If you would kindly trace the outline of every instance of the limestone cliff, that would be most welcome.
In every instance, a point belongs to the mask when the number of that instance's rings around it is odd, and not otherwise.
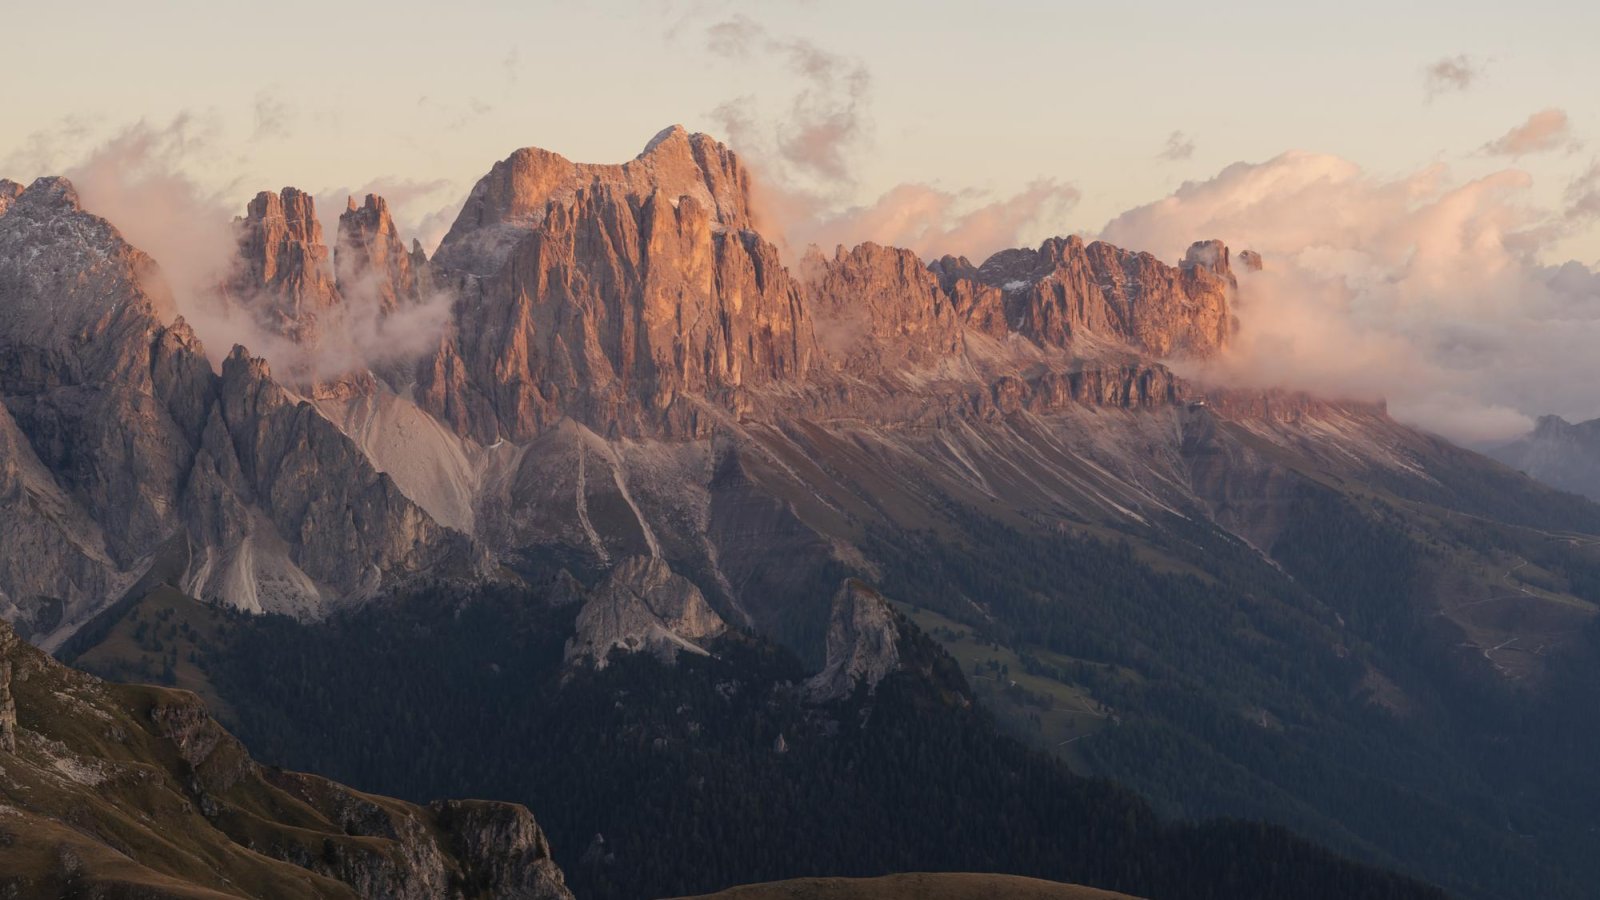
[[[617,196],[643,198],[659,191],[673,201],[682,196],[692,197],[718,226],[735,232],[751,228],[750,178],[732,151],[705,134],[688,134],[681,126],[673,126],[657,134],[634,160],[618,165],[573,163],[558,154],[538,148],[523,148],[497,164],[476,184],[437,253],[437,262],[447,268],[482,276],[492,275],[504,264],[512,248],[542,223],[552,208],[571,206],[579,191],[606,187]]]
[[[1558,416],[1541,416],[1531,434],[1491,450],[1489,455],[1551,486],[1600,501],[1600,419],[1573,424]]]
[[[346,297],[359,296],[372,304],[379,315],[388,315],[405,306],[420,301],[428,289],[430,280],[426,255],[418,245],[408,250],[401,239],[384,198],[368,193],[359,207],[352,197],[340,217],[334,253],[338,289]]]
[[[542,152],[520,151],[483,180],[435,259],[460,292],[454,333],[418,372],[418,402],[460,432],[487,444],[499,439],[527,440],[569,416],[604,434],[697,436],[708,432],[708,409],[739,411],[747,406],[748,388],[803,379],[813,351],[812,326],[799,287],[782,265],[775,247],[744,229],[743,175],[731,153],[703,139],[669,131],[634,162],[618,167],[574,166]]]
[[[39,557],[8,553],[0,564],[0,607],[38,639],[83,620],[158,563],[190,590],[249,608],[312,614],[343,598],[369,595],[381,585],[423,569],[472,574],[480,558],[463,537],[438,526],[397,490],[344,434],[246,358],[231,359],[220,376],[212,370],[199,341],[148,276],[154,264],[104,221],[84,210],[69,182],[43,178],[22,193],[0,221],[0,445],[8,449],[0,466],[0,530]],[[262,284],[320,284],[291,235],[315,239],[314,220],[290,227],[271,202],[257,198],[263,253]]]
[[[262,191],[248,205],[246,215],[234,221],[240,243],[239,262],[226,288],[237,301],[249,307],[262,323],[298,343],[316,343],[323,319],[333,314],[340,302],[328,251],[316,213],[312,196],[288,186],[279,193]]]
[[[959,355],[963,347],[957,309],[943,291],[933,272],[911,251],[866,243],[847,251],[841,246],[830,259],[814,249],[802,263],[820,351],[831,364],[851,373],[872,376],[930,366]]]
[[[616,651],[649,652],[669,661],[684,651],[703,655],[707,652],[696,642],[720,635],[727,627],[692,582],[676,574],[660,559],[633,556],[618,563],[585,601],[577,616],[575,636],[567,643],[566,656],[569,662],[588,659],[598,668],[605,668],[610,654]]]
[[[1017,332],[1043,344],[1066,347],[1082,335],[1118,342],[1155,357],[1213,355],[1226,345],[1231,329],[1230,296],[1236,286],[1227,248],[1215,240],[1194,244],[1179,267],[1166,265],[1148,253],[1131,252],[1099,241],[1086,245],[1079,237],[1047,239],[1037,250],[1006,250],[992,256],[969,277],[1004,292],[1008,320]]]
[[[25,188],[20,183],[7,179],[0,179],[0,215],[4,215],[11,203],[15,201]]]
[[[838,699],[850,696],[858,689],[872,690],[899,666],[898,629],[893,611],[882,596],[856,579],[849,579],[832,598],[826,640],[826,663],[823,669],[806,682],[807,695],[816,700]]]

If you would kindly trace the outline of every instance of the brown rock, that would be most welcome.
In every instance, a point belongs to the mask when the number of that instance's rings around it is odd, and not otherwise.
[[[248,204],[246,216],[234,221],[239,234],[240,263],[226,287],[231,297],[251,309],[263,324],[299,343],[316,343],[320,319],[330,314],[340,302],[321,228],[315,214],[313,197],[292,187],[286,187],[278,194],[262,191]]]
[[[1016,331],[1043,344],[1067,348],[1079,334],[1112,340],[1153,356],[1210,356],[1224,347],[1228,334],[1230,296],[1234,286],[1225,248],[1218,242],[1203,242],[1192,247],[1183,266],[1170,268],[1148,253],[1134,253],[1100,242],[1085,245],[1079,237],[1049,239],[1037,250],[1006,250],[992,256],[976,273],[979,281],[1005,290],[1007,314]]]
[[[927,365],[960,354],[963,345],[956,312],[932,271],[910,250],[885,247],[868,242],[847,251],[840,246],[831,260],[813,249],[803,263],[819,349],[835,364],[855,374],[893,373],[907,366]]]
[[[340,217],[334,255],[339,292],[352,302],[358,296],[374,303],[380,314],[389,314],[404,305],[417,302],[425,292],[427,282],[426,257],[418,244],[409,253],[400,238],[383,198],[369,193],[359,208],[352,197],[345,212]]]

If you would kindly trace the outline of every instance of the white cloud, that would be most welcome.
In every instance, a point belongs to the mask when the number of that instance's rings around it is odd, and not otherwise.
[[[1494,440],[1520,432],[1541,412],[1586,417],[1600,413],[1600,354],[1600,278],[1576,262],[1554,269],[1537,261],[1563,214],[1530,206],[1531,177],[1511,169],[1461,183],[1438,165],[1395,179],[1376,178],[1338,157],[1293,151],[1261,164],[1236,163],[1207,181],[1187,183],[1171,196],[1120,215],[1104,228],[1103,239],[1174,259],[1195,239],[1220,238],[1235,248],[1261,252],[1267,267],[1260,273],[1242,273],[1238,312],[1242,326],[1235,348],[1206,375],[1239,384],[1309,389],[1326,395],[1388,400],[1395,416],[1463,441]]]

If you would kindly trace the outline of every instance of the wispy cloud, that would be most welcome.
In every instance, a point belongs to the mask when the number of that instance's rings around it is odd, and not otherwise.
[[[271,138],[279,139],[289,137],[293,116],[293,112],[288,104],[278,97],[267,91],[261,91],[256,95],[254,103],[254,124],[253,139],[258,140]]]
[[[1170,196],[1120,215],[1100,235],[1108,241],[1175,259],[1193,239],[1220,238],[1236,249],[1255,249],[1268,261],[1263,272],[1240,273],[1239,338],[1228,356],[1209,375],[1247,385],[1301,388],[1336,396],[1389,400],[1395,416],[1465,442],[1507,438],[1527,428],[1535,415],[1551,412],[1588,418],[1600,412],[1600,359],[1591,350],[1600,343],[1600,277],[1576,262],[1550,268],[1539,260],[1562,235],[1563,209],[1540,210],[1533,202],[1531,175],[1510,169],[1459,182],[1443,166],[1431,166],[1400,178],[1377,178],[1339,157],[1295,152],[1261,163],[1234,163],[1209,180],[1185,184]],[[1578,179],[1570,196],[1581,204],[1600,180]]]
[[[1513,128],[1500,137],[1484,145],[1483,152],[1490,155],[1516,157],[1562,149],[1576,150],[1581,144],[1573,137],[1568,116],[1565,111],[1557,108],[1550,108],[1532,114],[1524,123]]]
[[[1442,94],[1465,92],[1474,86],[1482,77],[1486,68],[1485,62],[1469,55],[1461,54],[1455,56],[1440,58],[1424,68],[1424,83],[1426,99],[1430,102]]]
[[[731,60],[748,62],[758,55],[781,60],[790,73],[798,77],[799,88],[789,102],[787,115],[772,123],[771,143],[778,157],[801,172],[833,182],[847,182],[851,176],[850,158],[866,131],[865,108],[872,80],[864,62],[825,50],[807,39],[775,36],[759,23],[741,14],[708,25],[704,32],[704,47],[713,54]],[[729,135],[738,132],[746,143],[765,137],[757,132],[765,120],[757,111],[756,98],[745,96],[722,103],[712,113]]]
[[[1170,161],[1181,161],[1191,159],[1196,149],[1196,144],[1192,136],[1188,135],[1181,131],[1173,131],[1169,136],[1163,150],[1157,155],[1159,159]]]

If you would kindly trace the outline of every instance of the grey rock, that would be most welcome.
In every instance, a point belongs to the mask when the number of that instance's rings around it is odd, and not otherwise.
[[[614,651],[649,652],[669,662],[683,651],[705,655],[706,651],[697,643],[725,632],[727,626],[692,583],[677,574],[661,559],[634,556],[619,562],[583,603],[576,620],[576,635],[567,643],[566,656],[569,663],[589,659],[596,668],[604,668]]]

